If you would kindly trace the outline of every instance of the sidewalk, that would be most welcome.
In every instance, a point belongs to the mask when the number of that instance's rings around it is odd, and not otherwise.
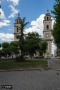
[[[60,59],[50,59],[49,62],[51,69],[55,69],[56,70],[60,69]]]

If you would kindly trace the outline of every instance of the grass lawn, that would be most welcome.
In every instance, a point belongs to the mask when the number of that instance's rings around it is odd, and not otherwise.
[[[47,60],[43,59],[27,59],[23,62],[16,62],[16,61],[11,59],[10,61],[9,59],[7,60],[3,59],[5,60],[0,60],[0,70],[1,70],[5,69],[3,70],[12,69],[25,68],[34,67],[32,68],[36,67],[34,68],[39,67],[44,67],[42,68],[47,67]]]

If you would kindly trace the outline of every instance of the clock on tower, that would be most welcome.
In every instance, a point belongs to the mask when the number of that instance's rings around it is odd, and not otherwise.
[[[49,34],[46,34],[46,38],[49,38]]]

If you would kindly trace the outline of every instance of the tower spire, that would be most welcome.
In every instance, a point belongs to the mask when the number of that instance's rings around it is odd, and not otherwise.
[[[47,11],[46,15],[49,16],[50,16],[49,9],[47,7]]]
[[[18,17],[20,17],[20,14],[18,12]]]
[[[47,7],[47,13],[49,13],[49,9]]]

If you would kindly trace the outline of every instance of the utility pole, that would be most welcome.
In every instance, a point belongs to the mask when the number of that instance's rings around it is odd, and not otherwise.
[[[49,55],[48,57],[49,53],[48,51],[46,52],[47,56],[48,68],[50,68],[49,61]]]

